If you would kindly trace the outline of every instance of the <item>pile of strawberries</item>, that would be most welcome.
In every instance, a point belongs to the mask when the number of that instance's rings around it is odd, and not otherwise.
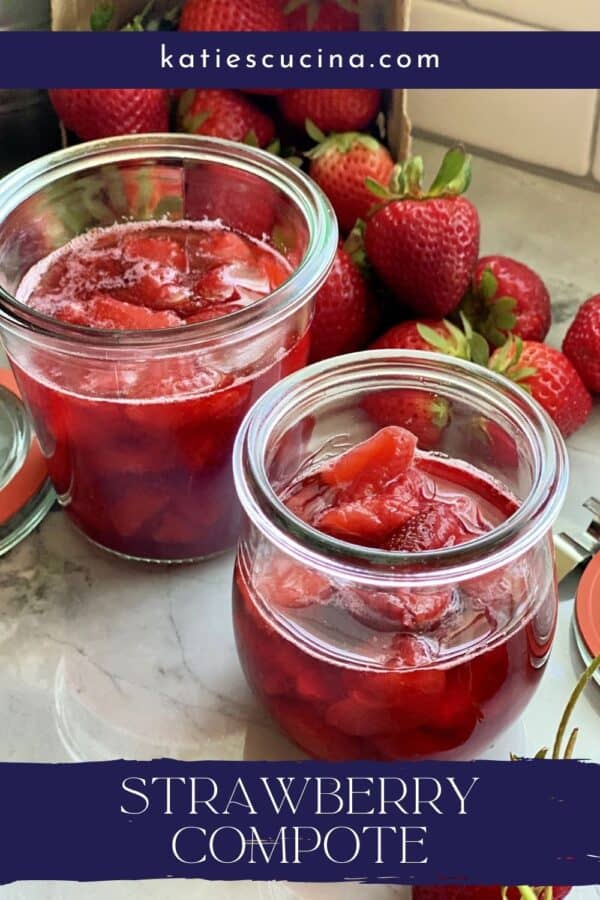
[[[471,161],[461,148],[450,149],[429,189],[423,187],[423,160],[418,156],[396,165],[375,129],[382,102],[380,91],[367,89],[269,90],[250,96],[240,91],[204,89],[182,91],[110,90],[51,90],[51,98],[64,126],[83,141],[118,134],[175,130],[245,142],[287,156],[296,164],[303,164],[297,153],[301,150],[308,172],[331,200],[343,236],[330,277],[318,295],[312,333],[311,361],[371,347],[435,351],[477,362],[515,381],[544,407],[565,437],[577,430],[591,413],[593,393],[600,393],[600,294],[583,303],[564,340],[562,352],[543,343],[551,324],[551,300],[543,280],[524,263],[499,255],[479,257],[480,220],[475,206],[464,196],[471,179]],[[150,20],[152,2],[125,30],[178,27],[183,31],[358,30],[358,0],[196,0],[187,0],[161,20]],[[433,446],[446,414],[426,393],[396,398],[396,404],[412,404],[412,409],[379,409],[380,424],[417,421]],[[115,12],[110,3],[101,3],[91,20],[93,28],[109,28]]]

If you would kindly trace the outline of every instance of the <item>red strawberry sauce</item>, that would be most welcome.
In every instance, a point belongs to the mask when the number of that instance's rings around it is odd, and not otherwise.
[[[214,353],[212,361],[193,353],[162,354],[154,349],[142,354],[138,362],[102,364],[92,360],[82,377],[81,362],[70,371],[68,359],[32,358],[30,367],[16,371],[23,393],[27,397],[55,487],[68,513],[84,533],[102,546],[131,556],[159,560],[179,560],[209,555],[232,546],[238,533],[238,515],[231,474],[231,450],[239,423],[255,399],[271,384],[305,364],[309,347],[305,335],[293,333],[276,350],[269,345],[245,363]],[[101,329],[120,330],[166,329],[224,316],[259,300],[289,277],[289,265],[268,246],[213,223],[150,223],[117,225],[80,236],[30,270],[20,286],[18,298],[40,312],[69,323]]]
[[[453,758],[469,758],[482,750],[517,717],[530,698],[541,675],[555,626],[556,600],[552,572],[542,569],[547,557],[537,547],[507,566],[461,582],[422,588],[409,580],[375,587],[352,577],[341,578],[300,563],[271,545],[248,558],[240,551],[235,575],[234,616],[239,654],[249,681],[286,734],[312,756],[329,760],[372,758],[384,760],[431,757],[446,753]],[[481,471],[416,450],[416,437],[404,429],[391,425],[341,455],[302,472],[290,483],[276,489],[294,515],[331,537],[365,547],[414,553],[461,545],[493,530],[517,510],[517,502],[503,487]],[[409,557],[402,571],[414,572],[428,564],[420,558],[411,564]]]

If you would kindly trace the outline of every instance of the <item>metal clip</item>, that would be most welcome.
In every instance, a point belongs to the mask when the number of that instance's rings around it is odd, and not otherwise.
[[[600,550],[600,500],[594,497],[590,497],[584,502],[583,506],[592,513],[593,519],[585,532],[577,532],[569,534],[564,532],[554,535],[554,541],[558,580],[560,581],[577,567],[588,562],[593,555]]]

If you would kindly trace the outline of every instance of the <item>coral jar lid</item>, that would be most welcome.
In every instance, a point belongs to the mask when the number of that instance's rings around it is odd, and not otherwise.
[[[580,580],[575,599],[574,622],[574,632],[577,645],[585,665],[589,665],[593,658],[600,655],[600,553],[597,553],[588,564]],[[600,686],[600,669],[594,675],[594,679]]]
[[[0,555],[8,551],[29,534],[54,504],[55,496],[49,481],[46,464],[37,440],[34,436],[29,417],[23,404],[12,371],[0,368]]]

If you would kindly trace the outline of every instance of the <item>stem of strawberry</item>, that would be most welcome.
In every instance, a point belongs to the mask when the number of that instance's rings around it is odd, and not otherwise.
[[[552,759],[561,759],[561,748],[566,729],[574,708],[580,696],[589,682],[600,668],[600,654],[590,664],[583,673],[570,697],[560,722],[557,732],[552,754]],[[571,735],[568,742],[565,758],[569,758],[566,753],[572,754],[577,734],[577,729]]]

